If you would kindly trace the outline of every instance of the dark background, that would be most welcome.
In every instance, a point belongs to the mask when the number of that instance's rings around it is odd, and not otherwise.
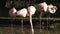
[[[38,4],[42,2],[46,2],[48,4],[52,4],[56,6],[57,6],[58,9],[57,10],[55,14],[50,14],[51,17],[55,17],[59,18],[60,16],[60,0],[0,0],[0,17],[9,17],[8,13],[10,8],[12,8],[14,6],[17,10],[21,9],[25,7],[25,8],[29,6],[30,5],[34,5]],[[12,1],[12,3],[11,3],[7,1]],[[6,3],[6,2],[9,4],[8,6]],[[6,5],[7,5],[7,6],[6,7]]]

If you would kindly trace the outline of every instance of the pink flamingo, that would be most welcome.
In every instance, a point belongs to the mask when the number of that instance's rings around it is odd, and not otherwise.
[[[52,14],[56,12],[57,8],[56,6],[51,5],[47,5],[47,3],[45,2],[43,2],[37,5],[35,5],[36,9],[40,14],[40,32],[42,32],[42,28],[41,17],[43,12],[47,12],[52,13]]]
[[[42,28],[41,17],[43,12],[47,12],[47,8],[48,6],[46,2],[43,2],[37,5],[35,5],[37,11],[38,11],[40,15],[39,19],[40,17],[40,32],[42,32]]]
[[[17,16],[16,15],[17,10],[13,7],[13,8],[9,10],[9,16],[13,18]],[[11,24],[11,31],[13,34],[13,24]],[[11,20],[11,21],[12,22],[14,19]]]
[[[31,29],[32,33],[33,34],[34,34],[34,31],[32,21],[32,17],[35,13],[36,9],[34,6],[30,6],[30,8],[29,6],[27,10],[28,10],[27,16],[28,14],[30,18]]]
[[[30,6],[26,9],[27,8],[20,9],[22,10],[17,11],[17,16],[21,16],[24,17],[29,16],[30,20],[31,28],[32,34],[34,34],[34,31],[32,21],[32,15],[34,15],[36,10],[34,6]],[[22,24],[22,33],[23,31],[23,23]],[[22,21],[23,22],[23,18]]]
[[[48,7],[47,12],[48,12],[52,14],[54,14],[56,12],[57,8],[57,7],[52,5],[51,3],[49,6],[48,4]],[[47,28],[48,26],[48,15],[47,17]],[[48,27],[47,30],[48,32]]]
[[[25,18],[27,13],[27,9],[25,8],[22,9],[16,12],[18,13],[15,15],[23,17],[21,20],[21,29],[22,33],[24,33],[23,28],[23,18]]]

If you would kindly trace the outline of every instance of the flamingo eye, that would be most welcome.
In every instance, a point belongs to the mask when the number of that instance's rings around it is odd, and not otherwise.
[[[53,8],[50,9],[53,10]]]

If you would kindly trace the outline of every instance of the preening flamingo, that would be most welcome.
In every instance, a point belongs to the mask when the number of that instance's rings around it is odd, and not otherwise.
[[[57,8],[57,7],[51,4],[49,6],[48,4],[47,12],[52,13],[50,14],[54,14],[56,12]],[[48,22],[49,14],[47,17],[47,28],[48,26]],[[48,32],[48,27],[47,30]]]
[[[45,2],[43,2],[35,6],[37,11],[40,12],[40,32],[42,32],[42,28],[41,17],[43,12],[47,12],[52,13],[52,14],[56,12],[57,8],[56,6],[51,5],[47,5],[47,3]]]
[[[9,10],[9,16],[13,18],[17,16],[16,15],[17,10],[13,7],[13,8]],[[11,25],[11,31],[13,34],[13,24],[12,24]],[[12,23],[12,22],[14,19],[12,19],[11,22]]]

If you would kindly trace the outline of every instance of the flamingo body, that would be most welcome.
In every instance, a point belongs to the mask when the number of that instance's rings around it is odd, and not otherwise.
[[[18,11],[17,10],[17,15],[24,17],[26,17],[27,11],[27,10],[28,9],[24,8],[22,9]]]
[[[47,2],[42,2],[44,3],[40,3],[40,5],[45,12],[47,11],[47,7],[48,7],[46,3]]]
[[[46,4],[48,3],[45,2],[41,3],[37,5],[36,6],[37,11],[42,12],[42,11],[46,12],[47,10],[48,5]]]
[[[28,7],[27,9],[29,13],[27,13],[31,15],[35,14],[36,8],[33,6]]]

